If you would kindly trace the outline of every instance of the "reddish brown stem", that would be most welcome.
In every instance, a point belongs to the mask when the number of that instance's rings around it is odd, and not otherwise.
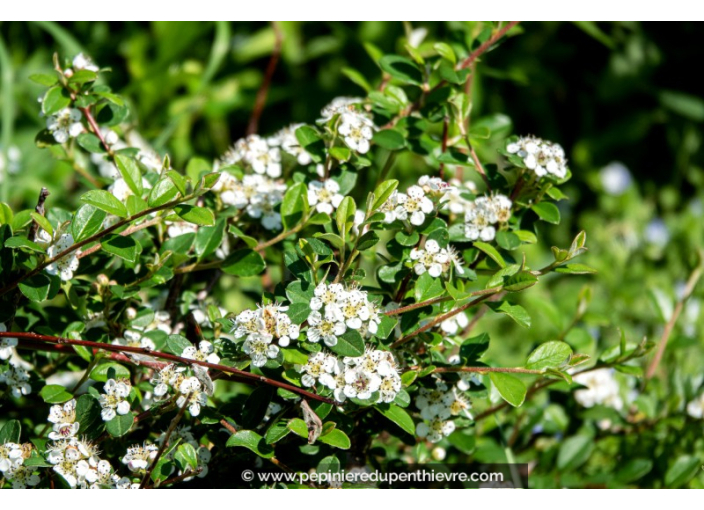
[[[325,403],[336,404],[333,400],[327,398],[286,383],[224,365],[210,363],[198,360],[190,359],[163,352],[136,347],[125,346],[65,338],[56,336],[42,335],[30,332],[0,332],[0,337],[14,337],[23,342],[28,340],[35,345],[41,343],[52,345],[66,345],[81,346],[113,352],[140,354],[187,365],[198,365],[234,375],[239,378],[247,379],[290,391]]]
[[[268,92],[281,52],[283,35],[277,21],[271,21],[275,36],[275,41],[274,46],[265,74],[262,84],[257,93],[253,110],[247,129],[247,134],[249,135],[257,133],[259,121],[266,103]]]

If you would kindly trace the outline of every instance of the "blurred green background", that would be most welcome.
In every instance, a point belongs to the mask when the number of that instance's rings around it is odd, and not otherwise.
[[[503,134],[534,134],[564,145],[574,178],[563,188],[570,200],[561,202],[562,225],[541,228],[546,241],[528,252],[534,268],[551,261],[549,245],[568,246],[579,230],[587,230],[590,251],[581,261],[598,269],[598,276],[548,277],[519,300],[533,317],[533,327],[527,331],[498,315],[489,315],[480,328],[501,335],[488,352],[488,363],[519,364],[537,343],[563,336],[576,350],[595,356],[619,342],[619,327],[630,341],[657,340],[703,245],[704,151],[703,147],[704,97],[693,72],[704,56],[699,23],[521,23],[521,31],[481,58],[472,84],[473,120],[500,114],[508,116],[513,126]],[[275,42],[273,26],[266,23],[104,23],[5,23],[0,23],[2,87],[0,101],[6,199],[15,210],[32,206],[42,185],[53,190],[52,204],[74,209],[81,180],[67,163],[55,161],[48,150],[35,148],[34,137],[43,126],[37,98],[45,89],[29,80],[33,73],[50,72],[53,52],[69,58],[82,50],[100,65],[113,68],[108,84],[132,103],[130,123],[161,153],[170,153],[174,166],[182,168],[192,156],[215,159],[233,142],[243,136]],[[260,134],[268,134],[292,122],[315,122],[321,108],[336,96],[366,94],[348,77],[350,68],[359,71],[374,88],[381,82],[381,72],[372,58],[376,51],[403,54],[408,39],[424,35],[427,43],[442,41],[462,47],[477,34],[473,22],[365,22],[359,23],[279,22],[284,41],[260,124]],[[649,418],[680,412],[701,386],[704,349],[702,345],[701,290],[696,290],[672,334],[658,380],[631,400],[635,410]],[[680,445],[639,445],[662,464],[650,476],[657,479],[679,453],[704,452],[701,437],[682,437]],[[420,157],[400,157],[390,176],[409,181],[431,170]],[[568,436],[582,421],[565,417],[553,423],[547,414],[543,423]],[[593,296],[585,313],[567,335],[576,313],[579,293],[586,285]],[[583,471],[598,480],[606,461],[603,457]],[[486,162],[497,159],[494,146],[477,147]],[[624,377],[624,388],[637,388],[636,379]],[[701,474],[692,484],[704,483]]]

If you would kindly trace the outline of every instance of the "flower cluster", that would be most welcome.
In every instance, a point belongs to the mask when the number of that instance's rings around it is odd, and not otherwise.
[[[71,488],[115,488],[120,479],[113,471],[112,465],[108,461],[99,458],[99,452],[96,446],[85,439],[76,438],[80,425],[76,420],[76,400],[71,400],[62,405],[51,406],[48,421],[53,424],[49,437],[53,442],[47,446],[47,459],[56,473],[60,474]]]
[[[24,461],[31,455],[32,446],[28,444],[23,445],[11,442],[0,445],[0,478],[4,478],[12,482],[13,489],[22,489],[35,486],[40,482],[40,478],[35,474],[33,468],[24,465]]]
[[[469,400],[462,395],[462,391],[456,386],[450,388],[445,382],[437,380],[435,389],[421,387],[415,401],[416,407],[420,410],[420,414],[423,421],[416,426],[416,433],[420,438],[425,438],[432,443],[436,443],[454,432],[456,425],[452,418],[461,415],[473,419],[469,411],[471,407]]]
[[[604,405],[621,411],[623,405],[623,401],[619,394],[619,387],[618,383],[614,377],[613,370],[607,368],[603,368],[576,375],[572,380],[588,388],[575,391],[574,396],[578,403],[585,407],[592,407],[595,405]]]
[[[30,376],[27,370],[14,361],[10,361],[6,367],[5,371],[0,372],[0,383],[6,384],[10,389],[13,397],[18,398],[24,395],[29,395],[32,389],[29,383]]]
[[[276,145],[272,146],[267,140],[258,135],[250,135],[245,138],[238,140],[230,150],[223,155],[221,162],[225,165],[230,165],[241,164],[252,170],[257,174],[263,175],[267,175],[272,178],[277,178],[282,175],[281,154],[280,148]]]
[[[314,296],[310,302],[311,313],[308,318],[309,327],[307,331],[307,337],[310,342],[318,343],[321,339],[327,346],[331,347],[337,344],[338,337],[345,333],[348,328],[359,331],[364,336],[376,334],[381,319],[375,304],[369,301],[367,292],[354,287],[348,288],[341,284],[331,283],[333,284],[320,283],[314,290]]]
[[[465,273],[461,266],[461,260],[454,247],[441,248],[436,240],[428,240],[423,249],[417,248],[413,248],[410,253],[414,271],[417,275],[421,275],[427,272],[431,277],[436,278],[449,271],[450,267],[454,266],[459,275]]]
[[[384,223],[390,223],[396,220],[407,221],[416,226],[422,225],[425,221],[427,216],[436,210],[436,203],[442,201],[445,194],[451,190],[450,186],[438,178],[431,178],[423,175],[419,180],[417,185],[410,186],[405,193],[395,191],[379,209],[385,214]]]
[[[507,222],[511,216],[512,201],[504,195],[499,194],[492,196],[485,196],[476,198],[472,203],[467,206],[465,216],[465,236],[472,241],[479,240],[487,242],[493,240],[496,235],[496,224],[502,224]]]
[[[102,408],[101,416],[104,421],[110,421],[118,415],[125,415],[130,412],[130,403],[127,399],[132,389],[131,384],[128,380],[121,380],[109,379],[104,386],[104,393],[100,395],[99,402]]]
[[[144,472],[152,459],[153,461],[157,454],[159,449],[157,445],[146,442],[142,445],[135,445],[128,447],[125,455],[122,459],[123,464],[125,464],[131,472]]]
[[[207,404],[208,396],[199,378],[191,376],[183,379],[178,387],[179,395],[176,401],[177,406],[183,408],[181,407],[188,406],[189,413],[194,417],[199,415],[202,407]]]
[[[341,359],[333,355],[322,352],[311,354],[306,364],[295,366],[296,370],[302,374],[301,383],[307,387],[311,387],[318,383],[331,390],[336,401],[343,402],[348,398],[354,398],[362,400],[368,400],[378,393],[376,403],[390,403],[395,399],[402,386],[396,361],[390,352],[367,348],[366,352],[361,357],[345,357]]]
[[[344,197],[339,193],[340,189],[339,184],[331,179],[328,179],[323,182],[315,180],[308,183],[308,201],[311,207],[315,207],[316,210],[321,213],[331,214],[340,204]]]
[[[268,145],[275,147],[279,147],[286,153],[296,158],[297,163],[300,165],[309,165],[312,161],[311,155],[301,146],[295,134],[296,130],[305,124],[292,124],[282,129],[267,139]]]
[[[347,146],[360,154],[364,154],[368,152],[375,127],[372,121],[365,114],[354,111],[349,111],[341,114],[341,123],[338,129],[339,134],[342,135],[344,141]]]
[[[275,303],[258,307],[257,310],[245,310],[232,320],[232,330],[236,339],[246,337],[241,349],[251,357],[252,363],[255,367],[260,367],[266,364],[267,360],[276,358],[279,353],[279,347],[287,347],[292,340],[298,339],[300,332],[300,326],[292,323],[286,312],[288,307]],[[272,343],[276,340],[276,344]]]
[[[282,225],[280,212],[275,211],[275,207],[281,202],[286,191],[286,185],[263,175],[246,175],[240,180],[223,170],[216,185],[211,189],[218,194],[223,204],[233,206],[240,210],[244,210],[249,217],[260,220],[263,227],[268,230],[279,230]]]
[[[463,183],[456,179],[451,179],[449,182],[450,190],[446,193],[444,195],[441,202],[443,209],[454,215],[464,216],[468,208],[471,207],[472,201],[465,196],[468,194],[474,195],[477,191],[476,183],[469,181]]]
[[[517,141],[508,143],[506,149],[508,153],[517,155],[521,158],[528,169],[533,170],[537,177],[542,177],[549,174],[561,179],[565,177],[567,173],[567,165],[564,150],[559,144],[543,140],[533,136],[527,136],[525,137],[520,137]]]
[[[319,123],[324,123],[330,121],[336,115],[345,113],[349,113],[357,111],[357,106],[364,102],[364,98],[340,96],[335,98],[321,110],[321,119],[318,120]]]
[[[687,414],[693,418],[698,419],[702,419],[704,416],[704,392],[696,398],[688,403],[686,408]]]

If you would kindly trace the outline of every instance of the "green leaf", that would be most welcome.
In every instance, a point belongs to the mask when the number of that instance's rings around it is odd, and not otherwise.
[[[415,435],[415,425],[413,420],[409,414],[403,409],[393,404],[388,404],[384,405],[376,405],[375,408],[379,413],[397,425],[408,434]]]
[[[51,283],[51,278],[45,274],[39,273],[21,282],[18,286],[23,295],[32,301],[39,302],[46,300],[49,294]]]
[[[353,329],[348,329],[345,333],[338,338],[338,343],[334,346],[330,347],[331,350],[340,356],[357,357],[364,355],[365,346],[364,341],[359,332]]]
[[[519,305],[512,305],[506,301],[502,301],[498,302],[494,302],[486,303],[495,313],[503,313],[507,315],[511,318],[518,324],[526,328],[530,327],[531,322],[531,318],[524,308]]]
[[[351,442],[348,436],[342,431],[336,428],[326,434],[319,437],[318,441],[340,449],[346,450],[350,448]]]
[[[8,420],[0,430],[0,445],[10,442],[20,444],[21,428],[21,423],[17,420]]]
[[[134,194],[141,197],[143,190],[142,174],[137,162],[133,159],[121,154],[115,155],[115,161],[118,169],[123,178],[130,189]]]
[[[626,484],[631,483],[641,478],[647,474],[652,470],[653,466],[652,460],[643,458],[635,458],[627,461],[624,465],[620,466],[615,475],[619,482]]]
[[[303,125],[296,130],[295,135],[302,148],[306,150],[311,156],[315,163],[320,163],[324,160],[325,154],[325,144],[317,130],[311,126]]]
[[[372,140],[375,144],[385,149],[392,151],[404,149],[406,144],[404,136],[394,129],[384,129],[375,133]]]
[[[42,109],[45,115],[51,115],[56,113],[64,108],[68,107],[71,102],[70,94],[61,86],[54,86],[47,91],[42,102]]]
[[[76,242],[83,240],[95,234],[100,231],[107,214],[106,212],[86,203],[80,207],[76,212],[71,223],[71,229],[73,237]]]
[[[108,379],[108,372],[114,372],[114,378],[130,378],[130,371],[125,367],[115,362],[103,362],[105,363],[100,363],[91,371],[90,378],[99,382],[106,382]]]
[[[510,276],[504,276],[503,290],[510,292],[519,292],[535,285],[538,281],[538,277],[527,271],[523,271]]]
[[[16,236],[10,238],[5,241],[4,245],[6,248],[17,249],[23,248],[31,250],[40,253],[45,253],[45,249],[36,243],[30,240],[25,237],[20,236]]]
[[[195,245],[195,252],[197,255],[199,260],[207,257],[216,251],[218,247],[222,244],[225,230],[225,220],[219,220],[214,227],[202,227],[196,232]]]
[[[46,403],[55,404],[67,402],[67,401],[72,399],[73,395],[66,390],[63,386],[57,385],[45,385],[40,391],[40,395]]]
[[[492,246],[484,242],[476,241],[474,243],[474,247],[482,251],[493,260],[502,268],[506,268],[506,263],[503,258],[496,249]]]
[[[368,94],[372,89],[371,85],[367,81],[366,79],[361,73],[354,69],[347,67],[342,69],[342,73],[350,79],[354,83],[358,85],[364,89]]]
[[[91,133],[82,133],[76,138],[77,144],[87,151],[91,153],[100,154],[104,154],[106,151],[99,138],[95,135]]]
[[[397,188],[399,184],[399,181],[393,179],[384,181],[377,186],[373,192],[374,196],[374,201],[372,205],[372,211],[376,211],[384,204]]]
[[[284,196],[280,209],[284,230],[289,230],[301,222],[308,213],[309,209],[307,194],[307,186],[303,183],[297,183],[290,187]]]
[[[110,234],[101,242],[101,246],[104,251],[132,263],[136,262],[139,254],[141,251],[141,246],[130,236],[125,236],[114,234]]]
[[[495,372],[490,372],[490,379],[502,397],[512,406],[517,407],[523,403],[526,395],[527,389],[524,383],[516,377],[505,373]]]
[[[665,476],[665,483],[667,487],[672,488],[680,487],[690,480],[700,471],[701,461],[698,457],[689,455],[681,455],[676,460],[672,466],[668,470]]]
[[[521,240],[518,235],[512,232],[502,231],[496,232],[496,241],[499,246],[504,249],[509,251],[513,250],[517,248],[521,245]]]
[[[187,182],[186,178],[174,170],[167,171],[167,176],[169,177],[176,187],[181,195],[185,196],[187,193]]]
[[[172,353],[178,356],[181,356],[185,348],[193,346],[189,340],[182,336],[177,334],[172,334],[167,337],[166,346],[167,350]]]
[[[255,432],[250,430],[240,430],[229,438],[226,444],[227,447],[245,447],[257,455],[264,458],[270,458],[274,456],[274,450],[271,446],[267,444],[261,436]]]
[[[185,221],[202,226],[210,226],[214,225],[215,221],[214,215],[212,211],[206,208],[197,206],[193,206],[185,204],[179,204],[174,207],[174,210],[179,217]]]
[[[411,60],[407,58],[395,55],[386,55],[378,62],[381,69],[386,72],[394,78],[406,83],[417,85],[421,85],[423,82],[423,74],[415,63]]]
[[[98,432],[102,426],[101,410],[102,408],[98,401],[92,396],[88,394],[84,394],[77,399],[76,410],[76,420],[80,425],[79,434],[92,436],[91,432],[95,431],[97,428]]]
[[[54,74],[45,74],[37,73],[29,76],[30,80],[38,84],[46,87],[50,87],[56,84],[58,80],[57,76]]]
[[[171,179],[167,178],[163,178],[157,182],[149,193],[148,204],[151,207],[158,207],[170,202],[176,198],[178,194],[178,190]]]
[[[356,210],[356,205],[354,200],[349,196],[344,198],[338,207],[336,213],[336,224],[339,232],[343,240],[345,240],[347,235],[354,223],[354,218]]]
[[[423,302],[440,296],[445,293],[445,289],[440,278],[433,278],[428,272],[424,272],[418,279],[414,288],[414,294],[416,302]]]
[[[454,51],[451,46],[443,42],[439,42],[434,44],[434,48],[440,56],[451,62],[453,65],[457,63],[456,56]]]
[[[357,248],[359,251],[363,251],[367,250],[376,246],[379,241],[379,237],[375,231],[371,230],[361,236],[357,244]]]
[[[130,430],[132,426],[134,421],[134,417],[133,413],[128,413],[124,415],[117,415],[112,419],[106,423],[106,429],[109,434],[113,437],[121,437],[127,434]]]
[[[415,231],[410,233],[410,234],[403,231],[398,231],[395,235],[395,239],[401,246],[410,247],[416,246],[418,243],[420,238],[419,233]]]
[[[249,276],[255,276],[262,273],[266,266],[264,259],[257,251],[245,248],[237,250],[230,254],[224,262],[221,268],[227,274],[244,277]]]
[[[459,354],[464,365],[474,364],[484,353],[489,348],[490,338],[487,333],[483,333],[477,336],[469,338],[461,344]]]
[[[559,341],[550,341],[542,344],[535,349],[530,355],[526,363],[525,368],[533,370],[542,370],[548,368],[559,368],[567,364],[572,353],[572,349],[567,343]]]
[[[288,429],[300,437],[308,439],[308,428],[306,424],[302,419],[298,418],[293,418],[288,421],[287,426]]]
[[[306,321],[311,312],[311,309],[308,303],[292,303],[286,313],[294,324],[301,324]]]
[[[298,303],[309,304],[311,299],[314,297],[314,286],[307,282],[302,282],[297,280],[290,283],[286,288],[286,295],[291,303]]]
[[[594,439],[590,435],[584,434],[580,434],[568,438],[562,442],[557,459],[557,467],[562,470],[569,470],[576,469],[587,461],[594,447]]]
[[[317,473],[339,473],[341,468],[341,464],[338,458],[333,455],[325,457],[318,463],[316,470]]]
[[[531,208],[538,216],[538,217],[544,221],[555,224],[559,224],[560,220],[560,214],[559,210],[556,205],[550,202],[540,202],[540,203],[532,205]]]
[[[258,426],[263,420],[267,412],[268,407],[271,400],[274,395],[275,389],[268,386],[260,386],[252,391],[244,403],[241,415],[238,419],[238,423],[245,429]]]
[[[586,265],[582,264],[566,264],[566,265],[555,268],[555,272],[569,274],[592,274],[597,273],[597,270]]]
[[[270,426],[267,430],[265,434],[265,442],[268,444],[273,444],[279,441],[288,435],[292,431],[287,425],[287,420],[278,420]]]
[[[125,219],[128,215],[126,207],[113,195],[109,192],[104,190],[92,190],[82,195],[81,200],[86,203],[94,206],[108,213]]]
[[[184,443],[179,445],[175,454],[174,458],[182,467],[184,469],[188,467],[195,471],[198,467],[198,463],[197,456],[195,448],[190,443]]]

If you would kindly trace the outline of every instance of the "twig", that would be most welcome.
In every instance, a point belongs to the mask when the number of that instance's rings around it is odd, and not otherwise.
[[[168,209],[188,200],[192,199],[194,195],[187,195],[187,196],[177,199],[162,205],[146,209],[136,214],[124,219],[105,229],[71,246],[40,264],[34,269],[26,273],[16,280],[8,284],[0,290],[0,297],[17,287],[19,283],[39,273],[49,265],[66,256],[86,245],[94,242],[102,238],[120,228],[138,219],[158,211]]]
[[[673,311],[671,316],[664,329],[657,350],[653,359],[646,372],[645,380],[652,378],[660,363],[667,345],[670,336],[687,300],[691,295],[701,276],[704,268],[704,257],[700,252],[700,263],[692,272],[688,280],[685,288]]]
[[[510,30],[515,26],[521,22],[519,21],[512,21],[500,29],[474,51],[459,65],[458,69],[464,69],[473,64],[476,59],[487,51],[493,45],[499,40]]]
[[[333,400],[302,389],[292,385],[231,367],[183,357],[163,352],[143,348],[110,344],[45,335],[29,332],[0,332],[0,337],[14,337],[21,341],[33,341],[35,348],[39,342],[54,345],[76,345],[113,352],[139,354],[188,365],[198,365],[234,375],[240,378],[258,382],[287,390],[326,403],[334,404]]]
[[[35,209],[36,213],[44,217],[45,211],[45,203],[46,199],[50,194],[47,188],[43,187],[42,186]],[[37,232],[39,227],[39,223],[35,220],[33,220],[27,235],[29,241],[35,241]]]
[[[181,475],[167,479],[164,483],[160,484],[158,488],[163,488],[174,484],[182,481],[188,478],[196,476],[202,472],[203,468],[199,466],[195,471],[190,469]]]
[[[422,333],[432,328],[443,321],[456,315],[471,307],[484,301],[492,295],[502,291],[501,287],[487,289],[484,291],[476,291],[481,292],[485,294],[472,301],[446,313],[436,318],[425,325],[415,330],[391,344],[391,348],[396,348],[412,339]]]
[[[538,375],[544,373],[540,370],[535,370],[516,367],[440,367],[433,370],[433,373],[453,373],[462,372],[477,373],[481,374],[493,372],[506,373],[516,373]]]
[[[390,316],[397,315],[420,308],[431,306],[435,304],[453,299],[452,297],[448,296],[441,297],[435,298],[429,300],[402,307],[384,312],[383,315]]]
[[[449,122],[449,117],[445,116],[443,123],[443,127],[441,149],[441,153],[444,154],[447,149],[448,140]],[[439,175],[441,179],[445,180],[444,174],[445,164],[444,162],[441,162],[439,166]]]
[[[257,93],[253,110],[247,129],[247,135],[255,134],[258,130],[259,120],[262,114],[266,101],[269,89],[281,52],[283,37],[280,27],[277,21],[272,21],[271,24],[274,31],[275,39],[274,47],[267,67],[263,81]]]
[[[173,432],[185,413],[185,411],[194,392],[190,392],[187,396],[182,406],[177,414],[170,423],[170,425],[165,434],[164,439],[156,455],[140,484],[139,488],[144,489],[153,471],[159,460],[168,446],[169,440]]]

